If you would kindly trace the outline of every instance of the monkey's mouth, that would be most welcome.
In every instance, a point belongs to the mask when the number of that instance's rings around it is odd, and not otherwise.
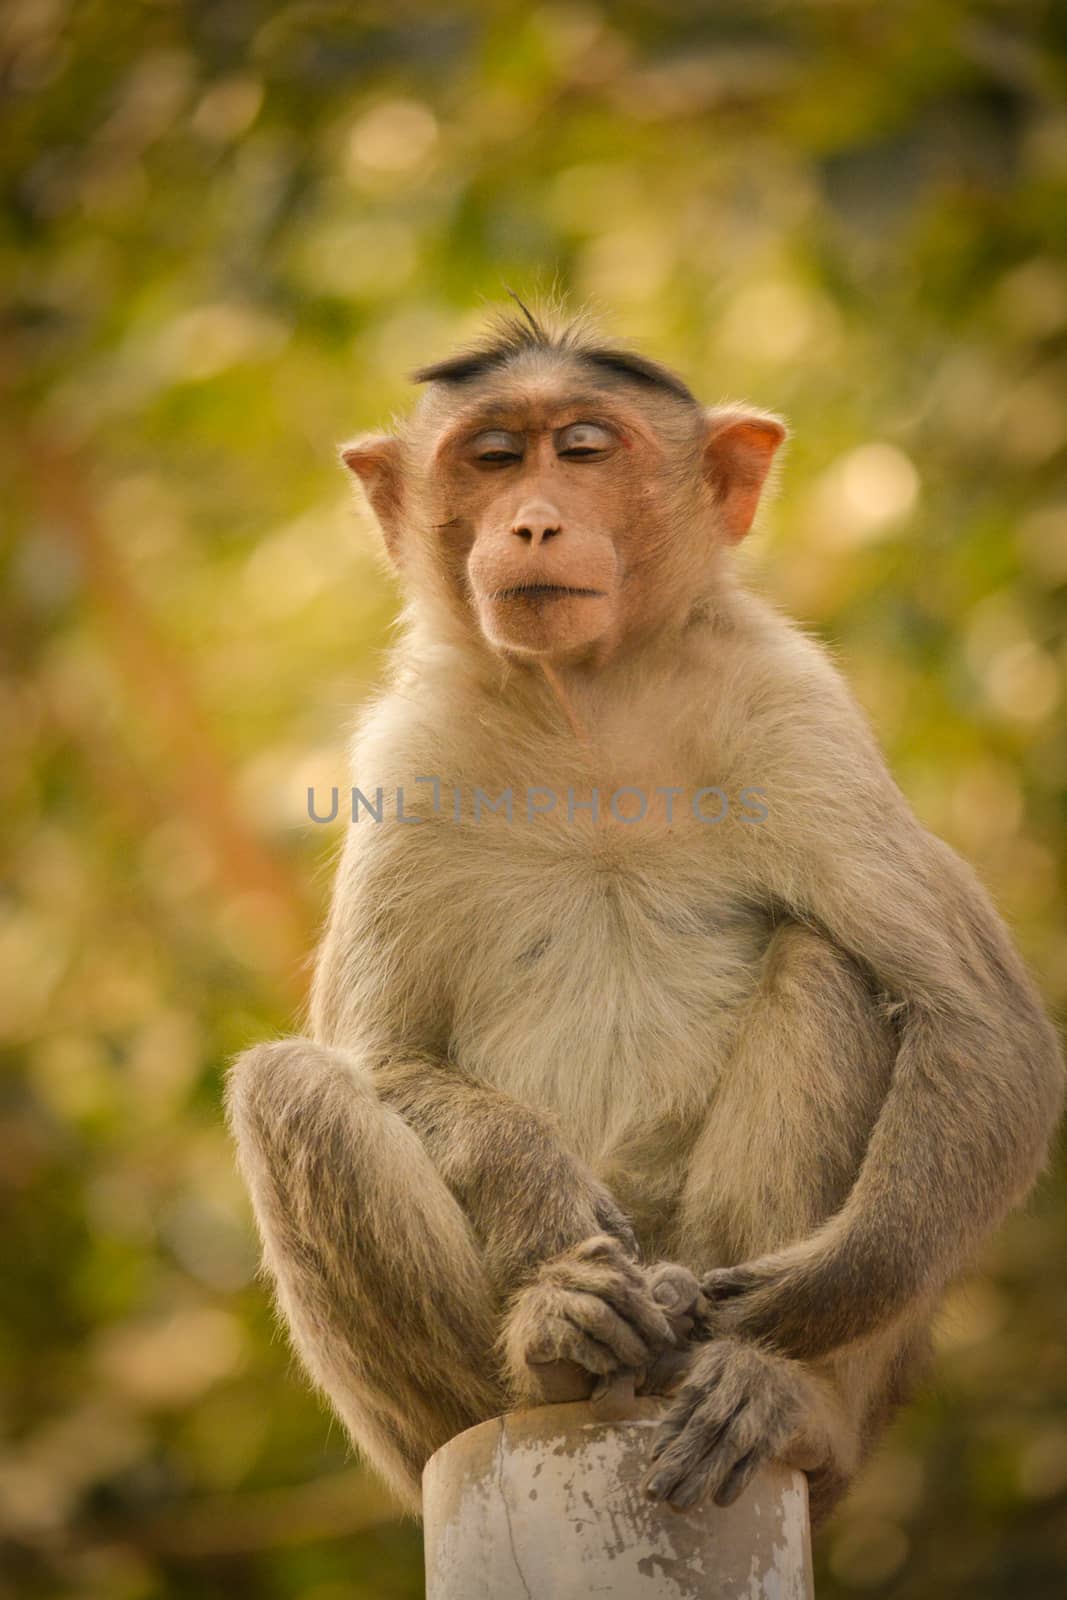
[[[575,587],[545,583],[514,585],[497,591],[492,596],[493,601],[510,600],[540,600],[566,598],[605,598],[605,592],[593,588]]]

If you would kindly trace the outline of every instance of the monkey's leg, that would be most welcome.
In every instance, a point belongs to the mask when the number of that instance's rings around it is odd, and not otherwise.
[[[485,1272],[466,1217],[433,1165],[418,1136],[397,1113],[381,1103],[371,1079],[351,1053],[298,1039],[253,1047],[232,1067],[227,1094],[229,1117],[280,1305],[307,1370],[330,1399],[352,1437],[410,1507],[419,1506],[419,1474],[430,1454],[458,1432],[505,1409],[506,1400],[494,1377],[495,1318]]]

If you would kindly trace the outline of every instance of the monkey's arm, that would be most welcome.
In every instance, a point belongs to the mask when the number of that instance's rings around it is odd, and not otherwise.
[[[1062,1093],[1062,1065],[1056,1037],[1008,934],[975,876],[950,849],[922,828],[898,792],[857,713],[839,689],[827,725],[805,730],[807,750],[817,749],[826,775],[821,792],[791,782],[789,761],[778,764],[778,792],[767,779],[770,809],[785,808],[780,821],[758,843],[769,891],[799,920],[813,924],[858,960],[893,1007],[900,1044],[891,1082],[853,1189],[840,1211],[808,1239],[757,1260],[710,1274],[704,1286],[719,1305],[725,1330],[764,1340],[791,1356],[811,1357],[835,1349],[890,1323],[914,1303],[932,1300],[986,1234],[1030,1187],[1042,1163]]]

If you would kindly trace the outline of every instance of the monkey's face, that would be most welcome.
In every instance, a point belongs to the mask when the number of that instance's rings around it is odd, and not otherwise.
[[[556,396],[510,396],[505,404],[485,405],[447,429],[433,451],[431,477],[436,529],[453,583],[466,600],[485,639],[496,649],[541,658],[572,657],[617,639],[629,625],[643,572],[667,535],[664,497],[650,492],[662,475],[666,448],[636,411],[593,392]]]

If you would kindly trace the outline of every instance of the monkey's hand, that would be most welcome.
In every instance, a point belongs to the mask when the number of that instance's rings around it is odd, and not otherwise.
[[[764,1344],[799,1359],[809,1359],[828,1352],[849,1339],[851,1324],[849,1303],[842,1295],[842,1286],[863,1280],[867,1309],[879,1312],[878,1293],[882,1280],[874,1273],[861,1276],[858,1259],[849,1259],[850,1242],[848,1234],[836,1234],[828,1229],[818,1245],[811,1239],[753,1260],[711,1270],[703,1276],[702,1284],[716,1332]],[[887,1319],[894,1309],[890,1301],[883,1310]]]
[[[809,1377],[795,1361],[732,1339],[719,1339],[696,1350],[691,1359],[688,1375],[658,1431],[645,1488],[649,1498],[666,1501],[677,1510],[689,1509],[709,1494],[720,1507],[734,1503],[757,1470],[771,1460],[793,1454],[808,1418],[815,1413],[819,1400]]]
[[[641,1371],[651,1367],[662,1352],[676,1345],[670,1322],[654,1296],[647,1272],[633,1261],[617,1239],[597,1234],[541,1266],[532,1281],[516,1296],[504,1333],[503,1344],[507,1374],[516,1397],[529,1403],[586,1395],[597,1381],[622,1370]],[[569,1389],[561,1383],[560,1363],[572,1373]]]

